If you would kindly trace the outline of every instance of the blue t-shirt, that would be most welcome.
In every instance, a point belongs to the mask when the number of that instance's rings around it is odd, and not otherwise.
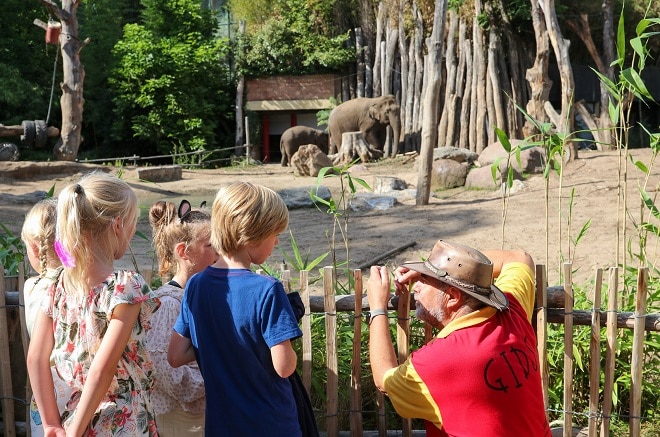
[[[183,298],[181,311],[174,328],[177,333],[191,339],[206,388],[206,414],[205,435],[210,436],[301,436],[296,407],[289,380],[278,375],[273,366],[269,348],[283,341],[300,337],[302,334],[281,283],[272,277],[257,274],[247,269],[223,269],[208,267],[188,281]]]

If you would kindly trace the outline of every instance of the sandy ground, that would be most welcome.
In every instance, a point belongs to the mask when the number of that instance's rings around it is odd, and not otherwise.
[[[460,188],[432,193],[429,205],[415,206],[415,197],[401,198],[392,209],[349,213],[347,231],[352,269],[369,264],[389,251],[394,254],[376,262],[391,265],[426,256],[437,239],[453,240],[479,248],[521,248],[531,253],[537,263],[547,265],[550,286],[558,283],[562,260],[573,260],[574,283],[582,284],[593,278],[597,267],[607,268],[622,261],[623,245],[617,262],[617,240],[623,241],[623,216],[618,201],[619,168],[627,161],[621,161],[617,152],[581,151],[579,159],[566,166],[562,180],[555,173],[545,180],[541,174],[530,177],[511,196],[503,220],[503,200],[499,191],[477,191]],[[276,190],[295,187],[313,187],[317,178],[295,176],[290,168],[282,168],[278,163],[253,167],[206,170],[183,170],[183,180],[163,183],[142,182],[137,179],[135,169],[124,168],[122,176],[136,191],[143,207],[138,229],[146,236],[152,235],[147,220],[148,207],[156,200],[167,199],[177,202],[186,197],[195,205],[204,200],[211,204],[218,187],[236,180],[245,180],[260,183]],[[16,233],[20,232],[24,216],[34,202],[35,192],[49,190],[54,184],[56,195],[64,186],[97,167],[89,165],[60,166],[55,163],[20,163],[0,162],[0,222]],[[329,241],[333,227],[333,216],[313,208],[290,210],[290,228],[301,251],[312,259],[329,250]],[[413,190],[417,184],[416,161],[400,157],[393,160],[356,166],[351,173],[373,186],[377,176],[396,176],[406,181]],[[638,184],[644,183],[644,174],[628,162],[628,201],[632,219],[639,222],[641,213]],[[155,263],[149,241],[136,236],[131,247],[141,270],[152,268]],[[660,183],[660,169],[653,168],[646,188],[654,197]],[[337,200],[341,189],[339,177],[331,177],[322,181]],[[631,150],[635,159],[650,165],[651,149]],[[278,267],[285,257],[277,248],[266,264]],[[577,245],[569,242],[590,219],[590,227]],[[280,249],[292,254],[289,236],[285,233],[280,238]],[[337,237],[338,258],[346,259],[341,237]],[[627,237],[637,235],[631,220],[627,220]],[[118,264],[124,266],[133,265],[128,254]],[[328,258],[321,265],[331,264]]]

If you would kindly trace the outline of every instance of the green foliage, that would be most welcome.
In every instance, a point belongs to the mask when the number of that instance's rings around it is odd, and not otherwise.
[[[309,250],[303,255],[294,237],[292,230],[289,230],[290,234],[290,240],[293,254],[286,253],[280,246],[279,248],[286,260],[293,269],[298,272],[305,270],[310,272],[320,264],[327,256],[330,252],[323,253],[316,258],[310,261],[310,255]],[[310,283],[314,283],[322,277],[320,276],[310,278]],[[295,282],[295,275],[292,275],[292,282]]]
[[[240,72],[249,77],[291,74],[309,74],[336,71],[355,58],[355,50],[347,45],[348,33],[340,33],[330,24],[334,22],[328,11],[332,10],[330,1],[320,1],[315,3],[292,0],[282,0],[273,5],[270,16],[252,32],[248,32],[239,38],[238,45],[237,65]]]
[[[4,274],[6,275],[13,276],[18,275],[20,264],[25,262],[26,258],[25,254],[26,250],[20,236],[14,235],[4,224],[0,223],[3,233],[0,233],[0,263],[4,268]]]
[[[328,126],[328,120],[329,116],[332,111],[337,105],[342,102],[338,102],[336,98],[332,96],[329,99],[330,103],[330,107],[326,109],[319,110],[316,115],[317,119],[317,125],[320,126],[324,125]]]
[[[349,173],[349,169],[358,161],[347,164],[343,166],[329,167],[325,167],[320,170],[317,179],[316,190],[312,189],[310,192],[310,196],[316,207],[320,210],[322,206],[327,208],[325,212],[333,217],[333,227],[330,233],[327,237],[330,245],[330,252],[332,260],[332,265],[337,271],[340,266],[348,273],[350,269],[349,226],[350,202],[354,197],[357,191],[357,184],[371,191],[370,186],[362,179],[354,177]],[[325,177],[338,177],[340,180],[340,186],[339,197],[336,202],[332,197],[328,200],[317,195],[318,189]],[[348,284],[336,283],[337,288],[345,294],[349,293],[353,286],[351,282],[353,276],[347,273]],[[340,234],[346,259],[342,261],[337,259],[337,232]]]
[[[199,2],[192,0],[181,0],[174,2],[163,0],[144,0],[145,9],[143,13],[144,24],[129,24],[124,27],[124,38],[118,42],[114,50],[119,62],[110,80],[116,93],[115,102],[114,132],[118,137],[130,135],[149,142],[161,153],[171,153],[176,145],[187,151],[202,150],[216,144],[217,120],[223,119],[223,114],[230,114],[231,100],[227,92],[230,82],[227,58],[230,49],[226,40],[216,40],[212,35],[217,23],[211,12],[200,8]]]
[[[33,24],[33,19],[38,18],[45,22],[49,19],[45,8],[38,1],[12,0],[4,0],[2,4],[3,12],[0,16],[0,26],[4,32],[0,40],[0,123],[6,125],[18,125],[24,120],[45,119],[47,114],[54,60],[57,52],[57,46],[45,44],[45,31]]]

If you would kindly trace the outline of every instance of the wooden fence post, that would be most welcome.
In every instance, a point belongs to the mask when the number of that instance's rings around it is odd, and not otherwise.
[[[534,320],[537,336],[537,347],[539,362],[539,371],[541,378],[544,405],[546,412],[546,417],[549,418],[549,392],[548,388],[549,384],[549,373],[547,359],[547,288],[547,271],[545,265],[536,265],[536,316]]]
[[[574,364],[573,347],[573,310],[574,298],[572,286],[572,263],[563,263],[564,285],[564,382],[563,408],[564,412],[563,436],[572,436],[572,418],[573,414],[572,407],[573,385],[573,368]]]
[[[302,376],[303,384],[311,398],[311,385],[312,363],[312,349],[311,326],[310,314],[311,314],[309,293],[308,274],[308,270],[300,271],[300,280],[301,298],[305,308],[305,312],[301,321],[303,335],[302,342]]]
[[[408,358],[409,352],[410,310],[410,293],[406,294],[407,299],[400,298],[397,307],[397,341],[398,361],[400,365]],[[407,418],[402,418],[402,435],[405,437],[410,437],[412,434],[412,420]]]
[[[630,436],[635,437],[640,435],[641,421],[641,401],[643,388],[642,377],[642,368],[643,362],[646,310],[646,306],[648,279],[648,268],[640,268],[638,272],[637,285],[637,290],[635,298],[635,304],[632,353],[631,374],[630,407]]]
[[[589,437],[596,437],[598,429],[597,421],[597,417],[599,402],[600,376],[600,360],[601,356],[600,339],[600,314],[602,301],[601,299],[602,277],[602,269],[598,268],[596,272],[596,276],[595,280],[590,343],[590,374],[589,378],[590,384],[588,432]]]
[[[4,436],[11,437],[16,436],[15,416],[12,383],[11,366],[9,350],[9,342],[8,321],[6,299],[5,293],[6,289],[5,285],[4,268],[0,268],[0,368],[2,405],[2,414],[4,425]]]
[[[605,363],[605,369],[603,391],[603,417],[601,425],[601,436],[609,436],[611,414],[612,408],[612,392],[613,388],[617,338],[617,318],[618,274],[618,267],[613,267],[609,269],[608,288],[608,307],[607,312],[606,331],[607,341]]]
[[[334,437],[338,436],[338,368],[337,345],[337,335],[336,324],[337,326],[335,295],[335,270],[331,265],[323,269],[324,300],[325,318],[326,337],[327,383],[326,391],[327,403],[326,431],[328,437]]]
[[[353,343],[351,369],[351,386],[350,409],[350,426],[351,436],[361,437],[363,434],[361,383],[361,368],[362,362],[361,358],[362,352],[361,348],[362,340],[362,292],[363,288],[362,271],[358,269],[353,270],[354,285],[354,294],[355,298],[353,328]]]

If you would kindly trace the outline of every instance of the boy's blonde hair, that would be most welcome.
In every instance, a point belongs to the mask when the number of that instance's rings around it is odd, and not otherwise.
[[[87,288],[96,284],[88,284],[91,262],[112,264],[117,256],[124,255],[116,253],[121,245],[113,229],[113,222],[118,219],[121,226],[131,225],[137,221],[139,210],[136,194],[126,182],[111,174],[97,171],[83,176],[78,183],[70,184],[62,190],[58,197],[57,220],[57,239],[75,265],[67,267],[65,262],[67,284],[74,288],[68,293],[87,293]]]
[[[43,277],[46,273],[49,266],[59,265],[59,259],[54,248],[54,244],[56,233],[57,201],[55,198],[46,198],[35,204],[27,214],[21,232],[21,238],[26,245],[36,244],[40,267],[39,276]]]
[[[275,191],[260,185],[247,182],[236,182],[222,188],[217,193],[212,208],[212,215],[211,244],[218,253],[227,254],[233,254],[248,244],[257,244],[271,236],[282,232],[288,227],[288,210],[283,200]]]
[[[180,218],[175,203],[164,201],[158,201],[151,208],[149,214],[149,221],[152,228],[153,243],[159,263],[159,276],[176,274],[178,267],[174,249],[177,244],[182,242],[188,245],[203,238],[209,238],[211,215],[206,209],[191,209]]]

